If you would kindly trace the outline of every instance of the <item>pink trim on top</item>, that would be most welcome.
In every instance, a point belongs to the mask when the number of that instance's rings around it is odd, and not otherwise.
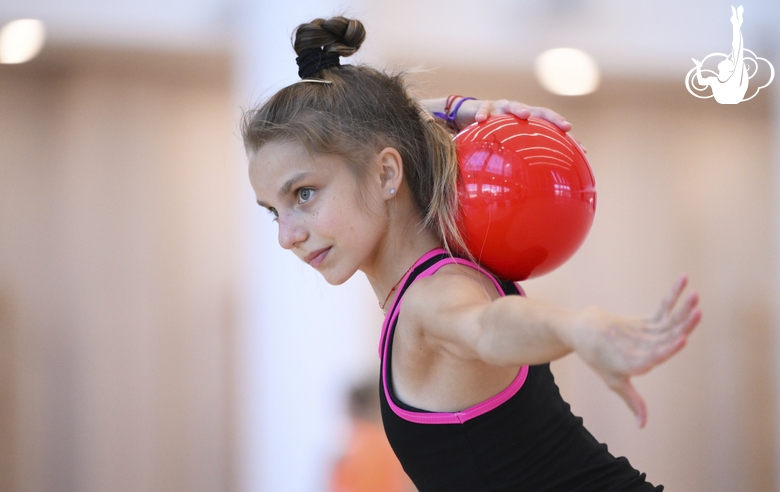
[[[514,396],[522,387],[527,377],[528,371],[528,366],[522,366],[515,378],[509,386],[494,396],[480,403],[458,412],[421,412],[405,410],[394,403],[387,382],[388,353],[392,334],[390,328],[397,320],[402,302],[402,298],[397,300],[395,304],[384,320],[380,342],[380,356],[382,360],[382,372],[383,384],[386,400],[394,413],[405,420],[422,424],[460,424],[493,410]],[[433,275],[439,269],[448,264],[456,263],[474,268],[486,275],[492,280],[501,296],[506,296],[497,280],[488,272],[473,262],[459,258],[449,257],[433,265],[417,276],[415,280]],[[447,252],[442,249],[437,249],[428,253],[421,258],[404,278],[403,285],[411,272],[416,267],[433,256]]]
[[[444,248],[434,248],[418,259],[402,278],[398,285],[404,286],[409,275],[421,264],[433,257],[442,253],[448,253]],[[394,311],[394,307],[391,307],[391,311],[387,314],[383,323],[378,350],[378,355],[381,360],[382,356],[382,351],[383,341],[385,338],[388,327],[389,326],[388,321]],[[401,300],[397,299],[393,302],[393,306]]]

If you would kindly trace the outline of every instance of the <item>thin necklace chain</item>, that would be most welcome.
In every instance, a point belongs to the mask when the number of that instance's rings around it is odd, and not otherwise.
[[[390,290],[387,296],[384,301],[385,302],[379,303],[378,303],[381,310],[384,311],[386,305],[390,297],[396,289],[406,275],[411,271],[414,266],[413,264],[399,279],[396,283]]]

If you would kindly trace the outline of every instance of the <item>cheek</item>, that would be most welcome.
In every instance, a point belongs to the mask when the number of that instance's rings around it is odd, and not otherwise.
[[[348,176],[333,188],[338,188],[338,192],[329,193],[327,198],[312,216],[317,222],[323,234],[329,234],[340,235],[344,239],[354,244],[372,242],[381,229],[386,226],[387,216],[385,201],[366,190],[361,190],[353,177]]]
[[[345,232],[351,230],[353,226],[350,216],[349,208],[338,198],[331,198],[321,204],[309,215],[310,225],[320,233],[326,236],[336,236],[341,235]]]
[[[369,221],[382,222],[388,218],[387,209],[387,203],[377,191],[377,193],[367,190],[363,190],[354,194],[354,199],[352,205],[352,209],[356,214],[359,213]]]
[[[385,217],[368,208],[365,203],[356,203],[352,200],[334,200],[330,207],[319,212],[315,218],[322,229],[323,233],[330,233],[355,246],[373,242],[376,236],[385,223]]]
[[[350,208],[353,220],[350,222],[354,229],[361,228],[368,236],[375,231],[385,227],[388,217],[385,202],[367,193],[356,198],[356,203],[353,203],[351,208]]]

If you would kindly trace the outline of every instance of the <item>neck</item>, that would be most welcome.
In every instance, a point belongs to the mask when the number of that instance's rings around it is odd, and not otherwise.
[[[397,294],[397,289],[391,293],[394,287],[416,261],[427,252],[442,245],[439,239],[432,231],[420,227],[421,219],[418,217],[407,222],[399,221],[392,221],[385,238],[378,247],[372,261],[366,263],[361,269],[366,275],[376,295],[378,302],[387,306],[391,306]]]

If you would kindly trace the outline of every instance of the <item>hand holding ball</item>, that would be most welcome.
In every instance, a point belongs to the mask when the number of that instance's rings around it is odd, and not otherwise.
[[[540,276],[553,270],[569,259],[583,243],[592,225],[596,204],[595,180],[585,155],[576,141],[549,122],[533,117],[523,120],[512,115],[501,115],[467,127],[455,137],[461,176],[459,196],[461,209],[460,228],[470,252],[479,263],[501,278],[517,281]]]

